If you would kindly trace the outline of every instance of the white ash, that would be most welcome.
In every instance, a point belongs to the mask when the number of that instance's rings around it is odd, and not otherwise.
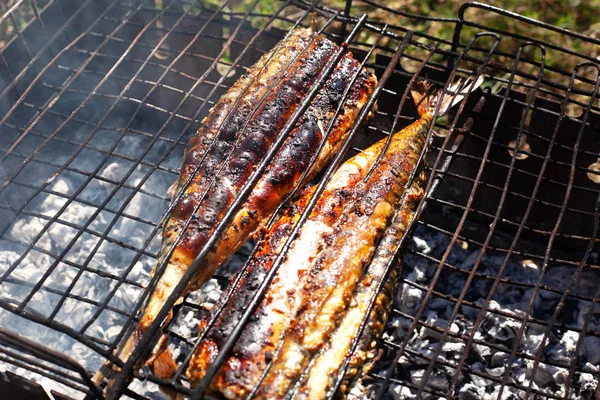
[[[581,333],[567,329],[553,329],[542,344],[546,326],[528,323],[517,350],[533,357],[542,349],[542,357],[534,371],[534,360],[517,355],[511,365],[507,384],[501,392],[501,399],[523,399],[526,392],[515,387],[516,383],[539,392],[564,397],[570,369],[552,365],[554,363],[570,364],[576,362],[568,396],[572,399],[592,399],[598,380],[598,365],[600,361],[600,337],[588,336],[584,339],[577,359],[575,353]],[[466,364],[470,371],[461,371],[454,393],[460,400],[498,399],[500,383],[488,377],[502,380],[507,369],[510,355],[517,342],[517,335],[533,294],[533,288],[500,283],[489,304],[486,312],[474,338],[483,344],[472,344]],[[394,378],[419,386],[431,359],[440,345],[441,333],[434,329],[419,325],[408,341],[407,350],[399,359]],[[437,264],[410,252],[405,257],[403,273],[404,283],[400,286],[394,305],[399,311],[414,316],[424,300],[425,291],[420,288],[428,288],[437,269]],[[481,309],[462,304],[457,316],[448,327],[450,317],[456,302],[432,294],[420,320],[429,325],[461,335],[470,334]],[[447,393],[457,371],[444,363],[459,364],[467,342],[461,338],[448,335],[442,346],[432,372],[427,379],[426,390],[420,398],[439,398],[436,393]],[[445,268],[434,290],[457,299],[466,283],[466,278],[480,255],[480,250],[464,243],[454,247],[448,258],[448,263],[466,271],[462,273]],[[558,293],[542,289],[534,301],[532,317],[549,322],[561,296],[575,270],[573,266],[549,265],[541,284],[556,289]],[[505,258],[504,254],[485,253],[477,271],[493,280],[476,278],[472,281],[465,299],[478,306],[482,305]],[[449,243],[450,238],[421,225],[413,236],[409,249],[440,259]],[[513,256],[508,261],[503,278],[535,286],[541,274],[541,262]],[[591,310],[591,303],[569,298],[559,316],[558,323],[581,329]],[[402,343],[413,321],[393,313],[383,335],[383,339]],[[585,268],[571,292],[592,298],[595,294],[600,275],[597,269]],[[417,391],[407,385],[391,384],[385,397],[396,399],[416,399]],[[385,374],[396,354],[393,349],[374,366],[373,372],[379,375]],[[596,307],[586,330],[600,331],[600,307]],[[378,390],[379,384],[373,382],[369,398]],[[544,398],[541,393],[530,398]],[[597,260],[597,255],[593,254],[592,260]]]
[[[462,399],[496,399],[497,382],[471,373],[475,371],[501,379],[506,370],[510,352],[514,347],[520,324],[515,318],[523,317],[533,293],[531,288],[500,284],[488,308],[506,315],[486,312],[481,326],[475,334],[475,339],[494,345],[473,344],[466,364],[471,370],[460,374],[455,394]],[[544,344],[541,362],[533,374],[533,361],[518,356],[510,367],[510,377],[502,398],[519,398],[525,393],[511,386],[516,382],[546,393],[561,394],[568,380],[568,370],[547,363],[572,363],[580,336],[575,330],[554,330]],[[78,230],[67,226],[65,222],[81,225],[88,221],[97,208],[75,200],[60,216],[29,253],[11,274],[11,278],[34,285],[55,260],[38,250],[46,250],[58,255],[65,249]],[[102,364],[103,358],[74,339],[0,309],[0,325],[73,358],[92,373]],[[414,254],[406,254],[403,273],[405,281],[419,285],[401,284],[394,307],[407,314],[414,316],[424,299],[423,287],[428,287],[438,265]],[[224,290],[226,283],[223,279],[213,279],[186,300],[193,306],[183,305],[169,328],[188,342],[197,336],[199,318],[212,307]],[[398,361],[398,378],[419,385],[429,362],[440,344],[441,334],[434,329],[420,326],[409,340],[408,349],[420,356],[404,354]],[[47,219],[21,214],[0,243],[0,274],[4,273],[48,222]],[[600,355],[600,338],[591,336],[584,338],[569,395],[573,399],[588,399],[596,388]],[[87,267],[119,277],[130,265],[136,252],[105,240],[100,246]],[[121,216],[109,232],[111,237],[139,249],[148,238],[153,226]],[[71,293],[101,303],[116,284],[113,279],[84,271]],[[67,298],[55,320],[75,329],[81,328],[95,312],[98,307],[82,301]],[[158,222],[169,202],[137,192],[125,210],[127,214]],[[113,341],[127,320],[123,315],[106,309],[85,333],[100,340]],[[449,241],[448,237],[420,227],[411,240],[410,248],[440,259]],[[448,325],[454,304],[451,300],[433,295],[421,319],[432,326],[443,329]],[[542,270],[537,262],[514,258],[508,262],[504,278],[535,285]],[[570,299],[560,317],[562,323],[581,328],[592,312],[590,303]],[[141,295],[141,288],[124,283],[108,304],[128,315]],[[66,254],[64,261],[81,264],[100,240],[97,235],[85,232]],[[43,192],[32,200],[26,209],[51,217],[65,204],[65,198]],[[65,290],[76,276],[77,269],[61,261],[43,286],[50,289]],[[449,263],[467,272],[471,270],[479,255],[479,249],[463,245],[453,248],[448,259]],[[548,322],[560,297],[559,293],[541,290],[534,303],[534,317]],[[463,305],[449,329],[452,334],[469,334],[479,313],[479,308]],[[427,388],[436,391],[448,391],[456,371],[438,362],[427,381]],[[47,317],[58,304],[59,296],[42,289],[32,299],[26,310]],[[448,296],[457,297],[465,285],[466,274],[445,270],[436,289]],[[542,283],[563,292],[573,271],[571,266],[553,265],[547,271]],[[71,196],[81,183],[81,176],[65,171],[54,178],[48,189]],[[78,197],[99,205],[114,188],[113,184],[94,179]],[[449,336],[443,344],[438,360],[455,364],[459,362],[465,348],[464,340]],[[126,277],[144,287],[149,281],[154,258],[143,254]],[[534,356],[542,345],[543,328],[529,323],[519,350]],[[398,343],[403,340],[411,324],[410,320],[394,314],[388,323],[384,338]],[[19,304],[31,290],[27,285],[7,281],[0,285],[0,298]],[[163,195],[176,177],[157,171],[142,188],[149,192]],[[595,294],[598,272],[585,269],[573,292],[590,297]],[[60,392],[79,398],[81,393],[2,362],[0,370],[10,370],[48,385]],[[489,280],[475,279],[470,286],[466,300],[481,306],[492,284]],[[503,263],[504,255],[485,253],[478,272],[494,278]],[[112,158],[101,171],[102,176],[118,182],[128,164]],[[90,222],[90,231],[103,233],[115,218],[115,213],[103,210]],[[407,386],[391,385],[385,396],[397,399],[416,398],[416,390]],[[150,398],[162,398],[155,384],[135,381],[130,388]],[[246,257],[237,255],[218,272],[229,279],[243,263]],[[108,205],[117,210],[131,191],[122,187]],[[180,361],[190,346],[175,340],[170,345],[174,355]],[[383,356],[374,368],[374,372],[384,374],[394,355]],[[600,311],[595,308],[587,330],[600,331]],[[138,185],[145,169],[139,168],[128,181],[128,185]],[[156,234],[147,250],[156,254],[161,240]],[[364,384],[370,396],[378,386],[370,380]],[[252,250],[249,243],[240,252],[247,255]],[[426,393],[422,398],[436,398]]]
[[[76,228],[68,227],[65,222],[81,226],[88,221],[97,208],[74,200],[47,230],[9,276],[13,280],[17,279],[22,282],[6,281],[0,285],[0,298],[17,305],[31,292],[31,285],[35,285],[55,261],[53,257],[40,252],[46,250],[58,255],[64,251],[77,232]],[[5,310],[0,310],[0,325],[20,335],[71,357],[92,373],[100,367],[104,359],[94,351],[67,335],[27,320]],[[31,243],[49,221],[21,213],[0,242],[0,274],[4,273],[21,256],[27,244]],[[104,274],[119,276],[128,268],[136,252],[105,240],[100,246],[87,266]],[[103,302],[116,283],[114,279],[89,272],[83,272],[70,293],[98,303]],[[120,217],[110,231],[110,237],[140,249],[152,230],[151,225],[138,222],[126,217]],[[74,329],[81,329],[97,310],[96,305],[73,299],[66,299],[54,320]],[[85,333],[91,337],[112,342],[126,322],[127,316],[106,309]],[[157,199],[137,193],[125,209],[126,213],[154,221],[158,221],[167,204],[166,199],[161,207],[154,207]],[[83,393],[8,363],[1,362],[0,371],[9,371],[42,384],[46,389],[54,389],[75,398],[81,398]],[[77,275],[78,269],[61,261],[45,281],[43,288],[65,291]],[[84,232],[65,255],[64,260],[81,265],[98,243],[99,236]],[[63,197],[42,192],[32,200],[25,208],[52,218],[67,200]],[[142,288],[124,283],[116,292],[108,304],[126,314],[131,312],[141,293]],[[59,303],[60,296],[43,289],[34,296],[26,307],[26,311],[47,318]],[[99,205],[113,189],[115,185],[94,179],[78,197]],[[144,287],[149,281],[154,258],[143,255],[133,266],[126,277]],[[49,189],[70,196],[79,185],[81,177],[66,171],[53,179]],[[104,210],[95,217],[87,229],[103,233],[116,214]],[[100,174],[110,179],[119,180],[124,168],[117,159],[109,161]],[[109,204],[112,209],[117,209],[129,193],[130,189],[121,189]],[[159,392],[150,383],[143,383],[144,389],[140,391],[151,398]],[[154,188],[168,186],[168,179],[152,181]],[[152,252],[157,250],[158,237],[147,250]],[[134,174],[127,184],[136,184],[140,181]]]

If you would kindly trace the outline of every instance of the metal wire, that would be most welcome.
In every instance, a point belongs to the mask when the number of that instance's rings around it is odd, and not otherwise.
[[[31,2],[34,24],[21,25],[14,16],[28,4],[19,1],[0,20],[13,24],[15,35],[0,52],[6,80],[0,89],[3,111],[0,128],[7,139],[0,146],[5,152],[0,160],[0,214],[8,216],[0,225],[1,241],[20,248],[18,258],[1,271],[0,286],[15,285],[27,290],[21,301],[0,298],[1,308],[72,337],[122,368],[118,391],[137,396],[124,388],[135,364],[158,331],[163,318],[184,287],[181,283],[132,357],[125,364],[112,354],[158,281],[156,277],[146,285],[129,276],[138,261],[157,258],[151,244],[173,207],[165,205],[170,199],[152,188],[152,177],[161,172],[174,180],[178,170],[170,160],[178,158],[189,134],[228,85],[229,74],[250,64],[250,59],[265,52],[282,35],[272,25],[279,24],[287,30],[302,24],[312,10],[323,20],[322,31],[340,43],[345,40],[366,67],[382,76],[376,95],[386,99],[365,131],[370,135],[389,135],[410,118],[411,109],[403,110],[408,91],[398,86],[422,76],[443,87],[457,75],[484,74],[507,90],[497,93],[487,90],[475,107],[463,103],[449,123],[438,123],[434,129],[444,128],[449,134],[443,139],[432,138],[427,196],[418,209],[413,227],[426,228],[450,239],[441,257],[409,248],[408,255],[437,265],[436,275],[425,285],[404,278],[403,283],[426,294],[416,315],[393,309],[393,315],[412,321],[403,341],[382,340],[380,344],[398,359],[404,355],[424,359],[425,373],[417,385],[399,374],[393,362],[385,374],[377,370],[370,375],[379,385],[379,399],[390,385],[404,385],[421,394],[455,399],[459,382],[466,372],[521,391],[526,397],[535,394],[555,398],[567,398],[577,373],[587,371],[575,355],[567,363],[543,359],[543,350],[550,334],[557,329],[578,332],[577,355],[585,337],[600,335],[590,323],[600,294],[580,294],[574,289],[584,270],[598,270],[589,254],[598,251],[598,226],[600,190],[583,177],[600,150],[588,139],[600,131],[597,115],[598,80],[579,74],[580,69],[598,66],[589,55],[534,38],[491,29],[465,17],[474,9],[549,30],[596,46],[600,41],[486,5],[466,3],[455,18],[424,17],[404,13],[373,1],[348,1],[343,11],[329,9],[317,3],[289,0],[268,16],[252,9],[226,10],[227,1],[216,10],[201,5],[195,9],[182,1],[169,1],[159,8],[145,1],[96,3],[89,0],[77,2],[77,7],[65,7],[62,0],[51,1],[40,7]],[[470,368],[468,357],[474,345],[504,349],[474,336],[488,314],[519,321],[518,339],[510,350],[509,367],[517,357],[531,361],[534,375],[542,363],[569,370],[564,397],[526,385],[508,381],[508,370],[500,378]],[[0,360],[26,368],[81,391],[99,394],[78,361],[34,343],[40,363],[19,354],[21,339],[14,335],[2,342]],[[455,29],[452,42],[369,19],[355,17],[357,3],[406,18],[447,24]],[[496,32],[491,38],[508,38],[542,50],[577,57],[583,64],[568,72],[522,55],[505,53],[477,39],[491,35],[483,32]],[[519,316],[489,306],[501,284],[533,291],[527,309]],[[105,242],[132,253],[131,261],[117,273],[96,268],[91,264]],[[535,282],[518,282],[503,275],[514,258],[538,260],[543,269]],[[310,100],[309,95],[215,232],[220,232],[268,163]],[[430,357],[408,348],[409,338],[421,327],[436,331],[441,338]],[[127,319],[116,337],[108,341],[91,333],[91,328],[108,311]],[[90,317],[77,330],[58,318],[68,300],[94,307]],[[430,324],[423,317],[430,297],[445,299],[453,311],[445,326]],[[49,266],[34,283],[15,274],[32,253],[50,257]],[[85,272],[114,283],[101,299],[75,291]],[[159,220],[127,209],[138,193],[163,205],[166,211]],[[573,269],[565,288],[550,287],[542,281],[549,265],[566,265]],[[541,290],[558,295],[558,305],[548,319],[533,315],[533,305]],[[194,397],[200,397],[253,311],[249,308]],[[568,301],[592,303],[582,327],[561,319]],[[125,219],[140,224],[149,236],[133,244],[116,234],[118,222]],[[479,254],[468,271],[450,261],[459,242],[475,247]],[[527,327],[534,324],[543,328],[543,340],[533,355],[518,348]],[[75,232],[62,249],[46,248],[42,239],[59,224]],[[428,377],[440,366],[457,369],[449,388],[441,390],[428,386]],[[450,327],[464,306],[478,310],[471,332],[455,333]],[[31,237],[14,237],[15,222],[22,218],[37,218],[43,227]],[[454,363],[439,357],[444,342],[458,339],[466,344],[461,359]],[[170,381],[146,377],[189,395],[193,392],[181,382],[191,351]],[[133,307],[126,309],[111,302],[125,285],[141,292]],[[59,299],[47,315],[37,313],[31,301],[38,292],[50,294]],[[466,282],[459,294],[448,293],[437,285],[446,273],[460,275]],[[51,287],[48,280],[62,263],[76,272],[64,288]],[[471,302],[466,294],[478,279],[492,284],[484,304]],[[68,255],[85,234],[97,240],[85,256],[74,260]],[[500,254],[504,260],[497,273],[480,272],[484,254]],[[110,186],[102,202],[85,198],[85,189],[96,181]],[[79,177],[79,186],[65,193],[52,186],[56,178],[67,174]],[[360,151],[363,147],[348,140],[320,182],[322,187],[347,151]],[[128,163],[119,179],[103,175],[103,169],[112,158]],[[50,215],[35,207],[42,195],[65,202]],[[66,214],[72,204],[90,208],[89,220],[74,221]],[[120,144],[133,136],[145,139],[139,153],[122,150]],[[506,138],[519,140],[525,135],[532,144],[532,151],[513,151]],[[77,167],[76,160],[91,151],[99,156],[94,169]],[[51,172],[39,182],[22,179],[32,167]],[[181,64],[188,59],[203,63],[202,75],[196,77]],[[158,122],[156,131],[138,123],[150,109]],[[457,214],[457,220],[441,221],[434,215],[442,207]],[[178,94],[172,106],[155,100],[153,93]],[[194,48],[201,39],[218,43],[215,53]],[[452,181],[468,189],[456,199],[447,194]],[[42,45],[31,45],[31,32],[37,30],[50,39]],[[482,31],[473,40],[463,41],[463,25]],[[543,251],[521,245],[525,237],[547,244]],[[98,229],[93,223],[95,218],[106,211],[114,218]],[[417,62],[419,68],[410,72],[394,65],[397,60]],[[176,341],[188,342],[192,351],[199,342],[180,337],[168,327],[164,330]],[[485,226],[477,237],[462,227],[475,221]],[[109,147],[96,143],[105,132],[117,133]],[[557,121],[547,135],[539,127],[545,117]],[[66,149],[67,157],[44,157],[56,146]],[[576,228],[569,218],[594,221],[593,226]],[[187,275],[191,275],[214,241],[206,245]],[[20,69],[11,68],[15,48],[24,63]],[[527,178],[533,191],[517,191],[515,185]],[[476,198],[489,193],[494,209],[481,204]],[[565,112],[569,105],[577,105],[584,113],[576,117]],[[570,242],[583,249],[567,253],[558,250]],[[114,116],[126,109],[127,121],[114,123]],[[50,12],[60,15],[60,24],[48,24]],[[487,169],[503,171],[498,179],[489,179]],[[284,11],[294,7],[302,13],[290,19]],[[561,104],[539,102],[539,96],[558,99]],[[69,135],[72,126],[87,130],[86,134]],[[169,55],[169,63],[153,57],[159,51]],[[364,32],[377,36],[377,44],[364,40]],[[565,196],[548,196],[549,188],[558,188]],[[237,47],[235,61],[222,57]],[[98,114],[89,119],[86,112],[100,105]],[[160,156],[149,159],[156,146],[162,146]],[[79,84],[88,77],[95,79],[90,87]],[[549,212],[546,223],[539,222],[539,213]],[[228,69],[215,78],[218,64]],[[182,306],[197,310],[202,307],[186,302]],[[13,190],[25,195],[14,201]],[[567,137],[563,132],[570,129],[578,134]],[[251,303],[259,304],[262,289]],[[178,41],[185,47],[165,47]],[[516,159],[524,153],[529,164]],[[338,386],[348,362],[336,379]],[[356,123],[350,137],[359,135]],[[508,236],[506,243],[498,240],[500,234]],[[517,109],[521,117],[509,118]],[[149,43],[152,34],[161,38]],[[498,154],[512,152],[502,160]],[[143,93],[133,90],[143,84]],[[141,168],[140,178],[131,182]],[[576,201],[576,194],[588,202]]]

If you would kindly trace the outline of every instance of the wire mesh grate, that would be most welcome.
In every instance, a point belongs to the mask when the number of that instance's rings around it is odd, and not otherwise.
[[[227,2],[213,6],[184,1],[54,1],[18,2],[0,21],[14,27],[0,54],[1,91],[0,236],[0,321],[15,331],[0,335],[2,361],[50,378],[75,390],[96,394],[84,371],[95,371],[106,358],[121,363],[111,354],[134,320],[151,285],[150,271],[156,262],[160,224],[169,208],[168,187],[175,181],[187,141],[215,102],[246,68],[276,44],[296,24],[308,26],[313,11],[324,33],[339,43],[348,38],[351,52],[381,79],[377,114],[348,144],[348,157],[412,121],[417,112],[405,95],[408,82],[418,75],[442,86],[454,75],[486,74],[485,88],[435,126],[427,164],[428,196],[420,206],[412,240],[406,240],[402,283],[381,344],[381,357],[363,383],[377,397],[481,398],[483,389],[489,397],[534,395],[550,398],[591,398],[598,373],[600,338],[597,304],[599,189],[594,168],[600,154],[598,68],[592,56],[535,39],[493,30],[476,22],[476,12],[496,13],[518,24],[533,25],[597,46],[596,40],[483,5],[465,4],[455,20],[407,15],[369,0],[349,2],[345,11],[296,0],[285,1],[269,13]],[[195,343],[197,317],[209,307],[253,249],[247,245],[202,291],[187,298],[167,330],[182,362]],[[455,31],[454,39],[449,41],[357,16],[363,11],[377,11],[421,21],[443,23]],[[144,371],[134,372],[138,378],[166,384],[187,394],[193,393],[185,379],[165,382]],[[568,72],[546,61],[563,55],[574,62]],[[41,346],[34,351],[16,340],[14,332]],[[136,382],[125,393],[131,396],[147,391]]]

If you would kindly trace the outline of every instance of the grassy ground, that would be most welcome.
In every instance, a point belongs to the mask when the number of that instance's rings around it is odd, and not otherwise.
[[[600,0],[497,0],[483,2],[499,7],[551,24],[600,39]],[[512,30],[530,37],[537,37],[560,46],[589,54],[595,57],[600,56],[600,46],[586,46],[580,41],[539,28],[533,29],[529,26],[512,23],[504,17],[496,14],[484,12],[466,16],[475,18],[481,24],[503,30]],[[369,18],[394,25],[398,25],[409,29],[428,33],[434,36],[446,39],[452,39],[453,28],[451,24],[431,22],[423,23],[411,18],[398,19],[398,16],[358,0],[354,0],[352,14],[368,13]],[[451,18],[455,18],[464,0],[375,0],[380,4],[384,4],[389,8],[419,15]],[[282,3],[278,0],[260,0],[255,9],[256,13],[272,14]],[[31,7],[19,7],[20,12],[14,16],[20,25],[34,16]],[[0,31],[0,41],[5,41],[14,34],[14,26],[6,20]],[[230,9],[242,11],[246,10],[253,1],[249,0],[233,0],[230,4]],[[346,0],[322,0],[321,4],[332,8],[343,9]],[[0,0],[0,13],[4,13],[17,0]],[[39,9],[50,0],[24,0],[28,4],[35,2]],[[198,3],[220,4],[222,0],[199,0]],[[560,65],[561,60],[550,60],[548,62]],[[154,0],[161,4],[162,0]],[[465,34],[470,34],[466,29]]]
[[[485,2],[541,21],[600,39],[600,0],[496,0]],[[530,38],[537,38],[549,43],[594,57],[600,57],[600,46],[594,46],[577,39],[541,28],[535,28],[494,13],[473,10],[466,15],[467,19],[495,29],[512,31]],[[351,12],[355,15],[366,13],[371,19],[419,32],[423,32],[450,41],[454,32],[454,23],[425,22],[412,18],[404,18],[359,0],[354,0]],[[464,0],[373,0],[379,4],[383,4],[392,9],[418,15],[451,18],[455,18]],[[581,59],[550,51],[547,55],[546,64],[570,72]],[[35,2],[39,10],[51,0],[24,0],[26,6],[19,6],[15,15],[15,20],[21,27],[34,17],[31,5]],[[255,13],[272,14],[283,4],[278,0],[260,0],[254,9]],[[16,34],[12,21],[9,17],[0,26],[0,48]],[[250,0],[232,0],[228,8],[234,11],[246,11],[254,1]],[[521,42],[514,40],[502,40],[501,49],[515,55],[518,46]],[[346,0],[321,0],[321,4],[331,8],[343,10]],[[479,29],[465,27],[461,36],[463,42],[468,41]],[[0,14],[9,8],[18,0],[0,0]],[[224,0],[197,0],[197,3],[215,7],[221,5]],[[288,8],[285,12],[289,18],[295,19],[295,8]],[[157,7],[161,7],[163,0],[154,0]],[[194,0],[187,0],[190,4]],[[527,55],[534,58],[534,54]]]
[[[484,3],[508,10],[537,20],[595,38],[600,40],[600,0],[510,0],[490,1],[480,0]],[[534,26],[493,12],[472,8],[465,13],[465,19],[493,29],[515,33],[527,38],[535,39],[600,60],[600,47],[562,33]],[[355,15],[366,13],[371,20],[375,20],[451,41],[455,28],[455,23],[424,21],[414,18],[400,16],[360,0],[353,0],[351,13]],[[447,18],[456,18],[465,0],[371,0],[388,8],[416,15]],[[567,85],[570,73],[575,66],[585,60],[581,58],[547,48],[545,63],[549,66],[566,72],[566,76],[546,70],[546,78]],[[515,55],[523,41],[504,37],[500,42],[498,50]],[[281,2],[274,0],[260,0],[253,12],[271,14],[280,7]],[[461,41],[464,45],[482,29],[467,26],[462,29]],[[246,11],[253,1],[247,0],[233,0],[229,8],[238,11]],[[321,4],[333,9],[344,10],[345,0],[321,0]],[[534,61],[540,61],[540,49],[529,47],[524,50],[523,56]],[[520,65],[520,71],[534,75],[539,74],[539,69],[534,65]],[[581,71],[580,75],[590,79],[595,79],[596,71],[592,69]],[[506,65],[511,65],[512,61],[498,57],[494,59]],[[217,5],[220,0],[207,0]],[[584,83],[576,82],[576,86],[584,87]],[[489,49],[489,44],[478,43]],[[361,37],[363,41],[369,38]],[[547,88],[552,91],[556,89]]]

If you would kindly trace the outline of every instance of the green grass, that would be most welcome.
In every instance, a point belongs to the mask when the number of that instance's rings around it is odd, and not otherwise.
[[[500,0],[487,3],[519,14],[596,38],[600,38],[600,0]],[[489,28],[513,32],[529,38],[533,38],[594,57],[600,57],[600,46],[589,45],[583,41],[560,33],[516,21],[495,13],[471,8],[464,17],[469,21],[474,21]],[[451,23],[424,21],[413,18],[405,18],[365,3],[359,0],[353,0],[352,15],[366,13],[370,19],[451,41],[455,25]],[[450,0],[375,0],[389,8],[417,15],[456,18],[459,10],[464,1]],[[567,55],[563,52],[548,50],[546,57],[546,65],[569,72],[583,59]],[[15,20],[21,29],[34,17],[32,6],[34,0],[25,0],[15,13]],[[253,9],[254,14],[271,15],[279,9],[283,3],[279,0],[260,0]],[[7,18],[0,27],[0,49],[16,34],[13,22]],[[249,11],[254,1],[250,0],[232,0],[225,10],[243,13]],[[516,54],[518,47],[524,41],[505,39],[500,42],[499,50],[512,54]],[[464,45],[482,29],[465,25],[461,34],[461,41]],[[294,7],[287,7],[281,15],[293,20],[297,19],[304,12]],[[321,4],[331,8],[342,10],[345,5],[345,0],[322,0]],[[197,3],[210,8],[219,8],[224,0],[198,0]],[[540,60],[539,50],[530,47],[523,55],[534,60]],[[374,33],[369,37],[369,31],[363,29],[358,40],[374,42]],[[3,12],[16,2],[15,0],[0,0],[0,12]],[[287,29],[291,25],[283,21],[274,21],[273,26]],[[51,0],[35,0],[35,4],[40,9]],[[252,20],[258,24],[265,23],[268,18],[256,18]],[[162,0],[155,0],[156,7],[161,8]],[[528,72],[534,74],[538,72],[532,66]],[[496,61],[507,62],[500,57]],[[481,41],[480,45],[490,45]]]

